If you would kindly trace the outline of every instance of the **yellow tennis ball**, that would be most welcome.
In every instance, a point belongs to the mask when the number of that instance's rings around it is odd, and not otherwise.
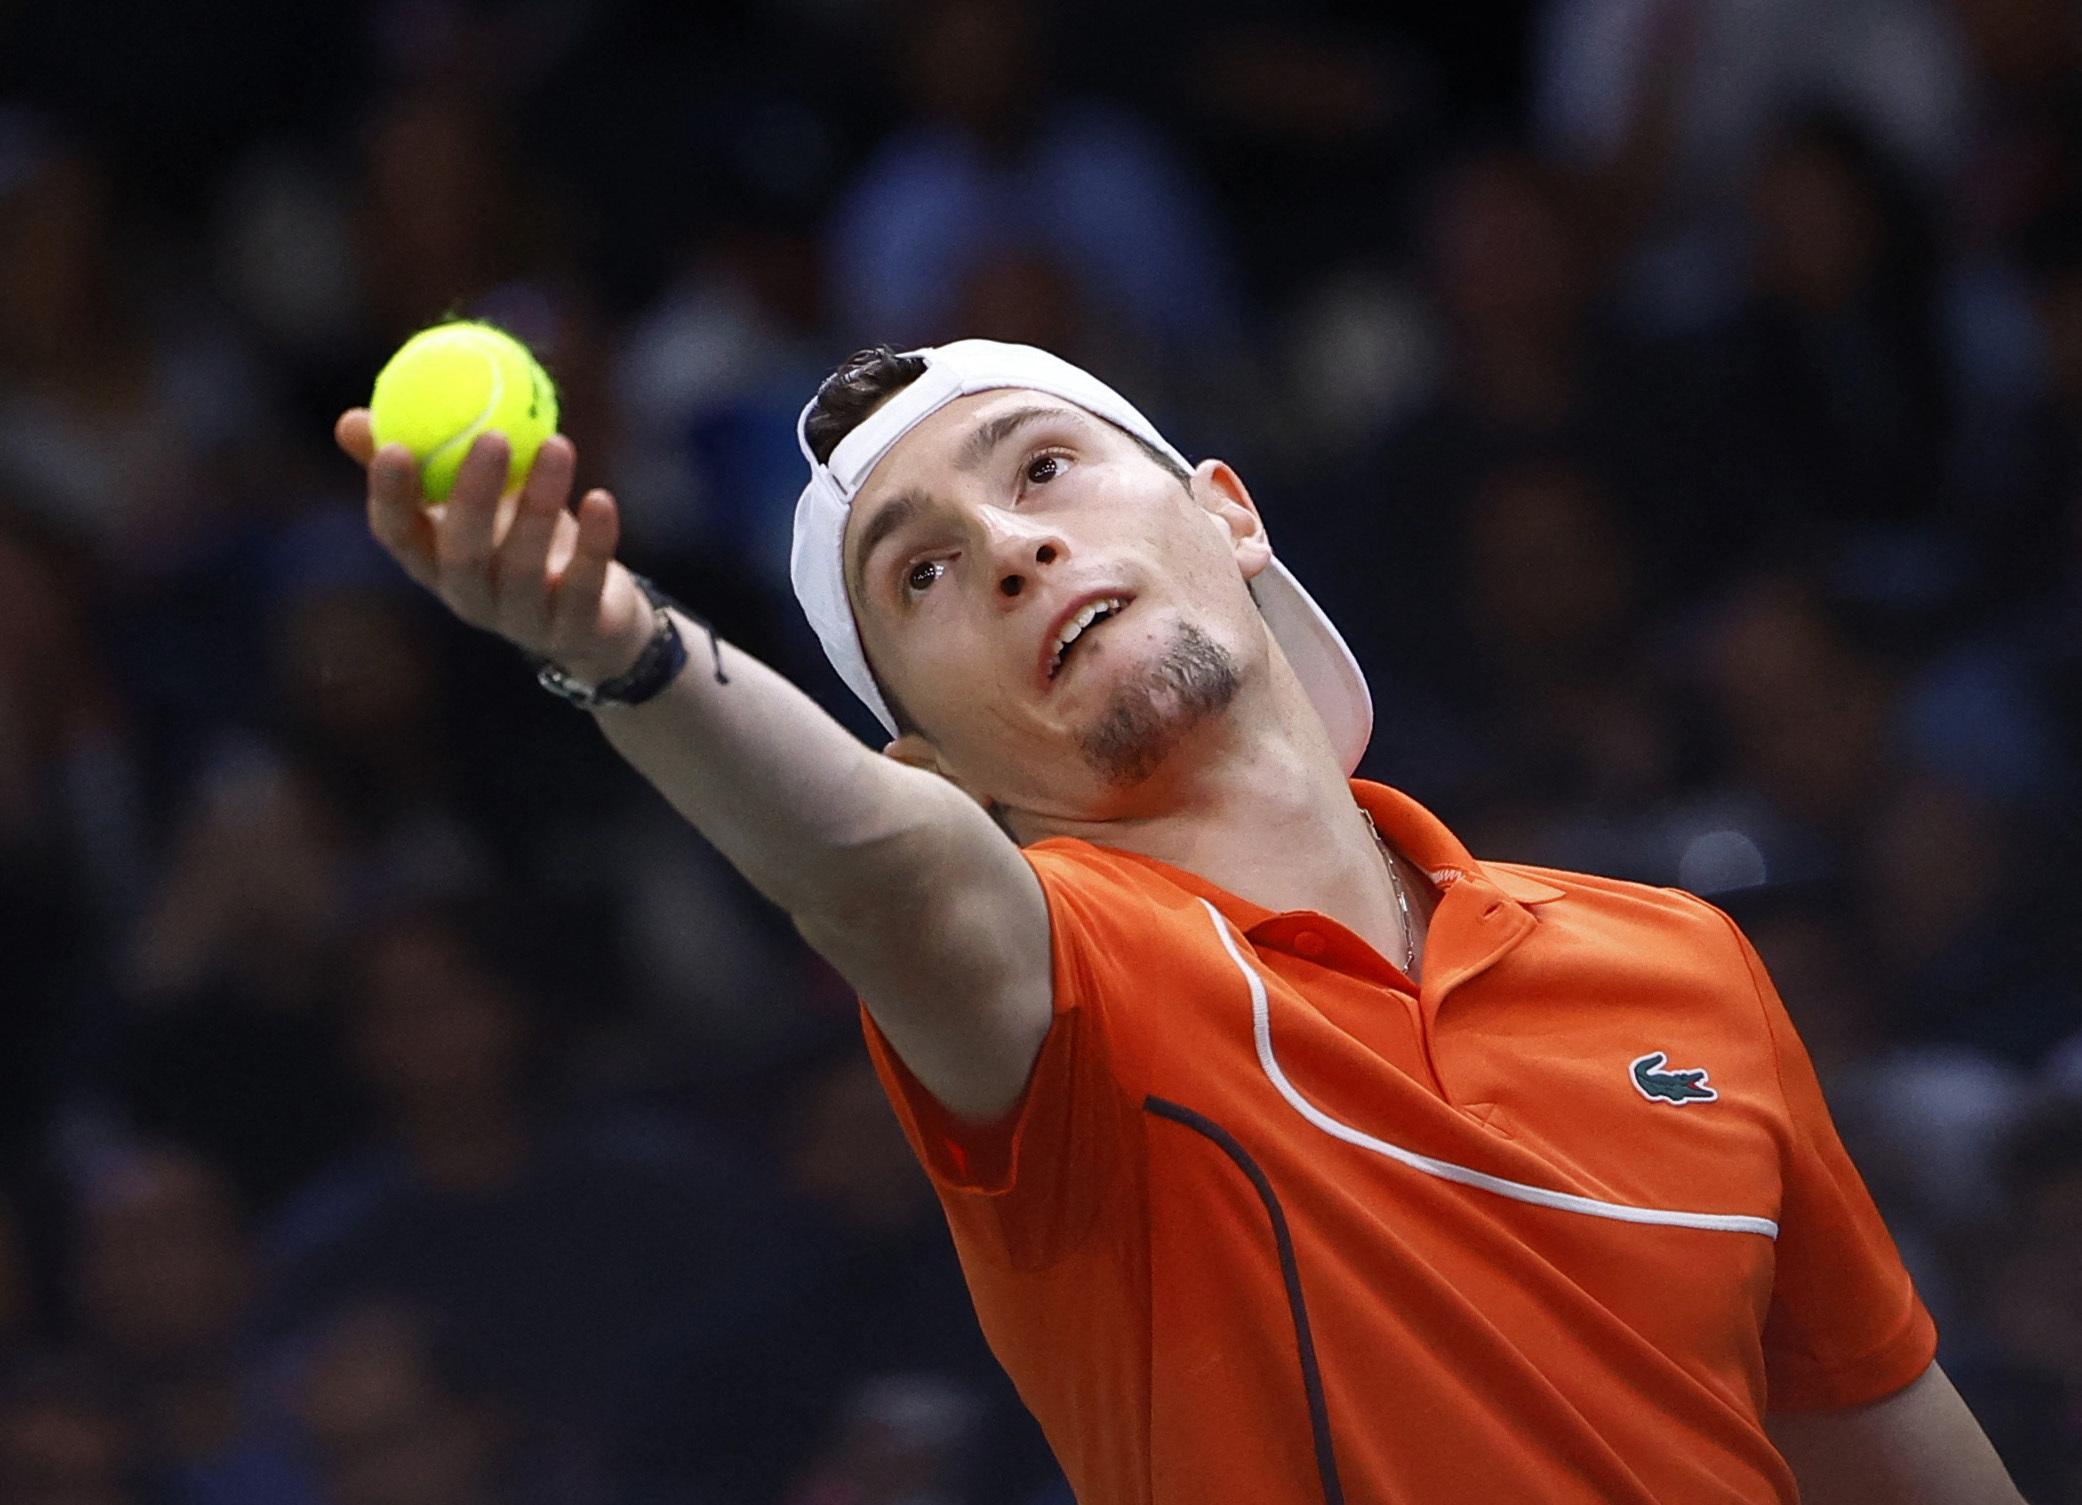
[[[511,457],[505,490],[510,493],[521,486],[543,441],[557,429],[558,405],[554,384],[524,345],[493,325],[461,320],[430,327],[406,341],[377,376],[370,405],[372,433],[376,444],[400,443],[419,461],[424,495],[430,504],[447,500],[461,462],[478,434],[496,430],[508,440]]]

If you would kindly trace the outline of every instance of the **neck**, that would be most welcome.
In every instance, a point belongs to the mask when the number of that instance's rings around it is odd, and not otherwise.
[[[1133,811],[1102,821],[1028,815],[1013,822],[1022,841],[1064,835],[1147,856],[1189,871],[1257,906],[1277,911],[1312,910],[1348,927],[1398,967],[1407,954],[1399,907],[1382,853],[1356,802],[1320,722],[1283,658],[1275,653],[1255,695],[1246,690],[1205,740],[1197,736],[1144,791]],[[1420,950],[1430,891],[1414,862],[1399,868]]]

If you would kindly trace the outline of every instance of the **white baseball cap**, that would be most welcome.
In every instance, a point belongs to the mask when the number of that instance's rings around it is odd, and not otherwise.
[[[790,573],[796,594],[834,669],[894,738],[899,730],[869,667],[845,585],[842,541],[852,501],[877,464],[915,425],[958,397],[994,389],[1030,389],[1064,399],[1128,431],[1187,469],[1192,467],[1136,408],[1094,376],[1052,354],[1031,346],[972,339],[903,353],[924,359],[926,371],[886,400],[838,442],[828,463],[818,461],[807,438],[807,422],[817,402],[807,403],[798,422],[798,441],[812,472],[795,513]],[[1276,557],[1253,581],[1253,593],[1264,618],[1316,710],[1347,773],[1355,769],[1370,739],[1373,718],[1371,697],[1359,666],[1333,623]]]

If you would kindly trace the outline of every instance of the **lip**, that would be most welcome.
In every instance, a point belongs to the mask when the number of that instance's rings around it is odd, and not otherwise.
[[[1086,606],[1098,601],[1117,599],[1123,603],[1117,617],[1133,604],[1134,596],[1123,589],[1102,587],[1086,591],[1070,599],[1050,621],[1041,639],[1036,661],[1036,683],[1045,694],[1056,682],[1049,672],[1056,642],[1068,621]]]

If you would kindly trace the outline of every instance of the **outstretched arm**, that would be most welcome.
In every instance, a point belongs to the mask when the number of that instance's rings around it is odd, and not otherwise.
[[[977,1119],[997,1116],[1015,1103],[1051,1020],[1048,920],[1040,885],[1014,846],[975,802],[944,780],[872,753],[785,678],[725,642],[719,646],[728,684],[709,673],[705,639],[694,639],[688,670],[642,707],[605,709],[596,716],[611,743],[765,895],[787,911],[807,940],[855,986],[910,1069],[952,1112]],[[344,413],[335,432],[342,449],[367,467],[371,531],[413,579],[439,596],[459,617],[596,684],[624,673],[637,659],[651,631],[651,606],[616,557],[619,510],[609,493],[594,489],[568,510],[576,453],[562,435],[546,441],[518,498],[499,499],[509,454],[503,437],[489,433],[476,440],[444,508],[425,508],[413,459],[400,445],[374,449],[365,409]]]
[[[1807,1505],[2023,1505],[2022,1499],[1981,1428],[1943,1371],[1934,1362],[1922,1376],[1895,1394],[1868,1405],[1833,1411],[1774,1415],[1767,1419],[1767,1432],[1794,1471]]]

